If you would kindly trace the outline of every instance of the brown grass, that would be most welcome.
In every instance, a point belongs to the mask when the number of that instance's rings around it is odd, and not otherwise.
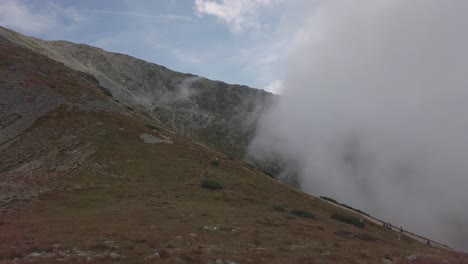
[[[22,137],[3,152],[17,155],[21,162],[15,163],[14,167],[45,157],[51,157],[49,163],[27,175],[17,175],[18,182],[30,187],[46,186],[52,189],[27,202],[14,204],[14,210],[0,216],[0,263],[9,263],[16,257],[28,264],[27,255],[34,252],[49,252],[54,256],[38,260],[41,263],[53,263],[59,254],[69,251],[68,262],[84,262],[84,258],[73,252],[77,250],[90,255],[94,263],[142,263],[146,257],[158,251],[162,262],[173,263],[182,260],[188,263],[205,263],[219,259],[245,263],[379,263],[387,254],[397,263],[408,263],[406,257],[416,254],[427,256],[428,261],[446,259],[454,263],[467,263],[465,258],[434,249],[410,239],[398,241],[395,233],[385,231],[382,227],[371,224],[362,229],[333,220],[329,216],[341,210],[325,202],[285,186],[239,161],[230,159],[203,147],[177,134],[172,134],[159,126],[159,131],[146,127],[147,121],[138,115],[128,116],[112,113],[87,113],[62,107],[36,122],[28,137]],[[78,100],[76,89],[83,88],[90,96],[107,99],[79,76],[46,59],[31,57],[32,63],[52,65],[49,70],[54,83],[44,83],[73,100]],[[72,169],[62,172],[55,171],[53,166],[66,163],[70,151],[84,146],[94,152]],[[175,144],[145,144],[139,137],[140,133],[163,134],[172,138]],[[203,179],[219,182],[225,188],[214,192],[198,187]],[[315,219],[292,216],[291,209],[314,213]],[[59,76],[65,73],[71,74],[77,81],[62,81]],[[33,74],[27,85],[46,81]],[[64,141],[60,135],[76,135],[72,140]],[[122,258],[118,260],[110,258],[110,253],[119,254]],[[221,166],[210,166],[212,160],[217,160]],[[8,55],[1,48],[0,55]],[[51,155],[58,149],[60,155]]]

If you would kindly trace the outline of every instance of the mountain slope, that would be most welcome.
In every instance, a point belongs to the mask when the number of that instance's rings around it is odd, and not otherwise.
[[[468,263],[465,255],[428,246],[404,236],[399,241],[396,234],[370,222],[363,229],[331,218],[334,214],[347,215],[359,220],[359,216],[286,186],[255,170],[240,160],[228,157],[197,143],[181,134],[173,132],[162,124],[121,102],[116,102],[93,76],[77,71],[32,50],[0,37],[0,263],[141,263],[145,262],[182,263],[281,263],[391,263]],[[205,180],[218,183],[224,188],[213,190],[200,187]]]
[[[90,74],[98,80],[100,85],[108,89],[114,99],[151,117],[160,121],[169,127],[229,155],[240,158],[244,156],[247,145],[254,132],[256,120],[273,96],[267,92],[238,85],[231,85],[218,81],[213,81],[189,74],[179,73],[158,65],[150,63],[122,54],[107,52],[99,48],[62,41],[46,41],[21,35],[15,32],[0,27],[0,34],[11,41],[45,55],[73,69]]]

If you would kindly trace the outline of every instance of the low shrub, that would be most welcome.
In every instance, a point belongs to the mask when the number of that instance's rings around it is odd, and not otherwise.
[[[11,64],[7,61],[0,59],[0,67],[6,67],[10,65]]]
[[[337,204],[339,203],[335,200],[331,198],[323,196],[320,196],[321,199],[334,203]]]
[[[322,196],[319,197],[322,199],[331,202],[344,207],[359,213],[367,216],[371,216],[369,214],[363,211],[352,207],[346,204],[342,203],[339,202],[334,199],[328,197]]]
[[[146,124],[146,127],[153,130],[158,131],[159,131],[159,127],[156,126],[152,124]]]
[[[213,166],[219,166],[220,164],[219,160],[215,159],[216,160],[213,160],[209,163]]]
[[[213,181],[205,180],[201,182],[200,186],[203,188],[209,189],[212,190],[218,190],[223,189],[223,187],[220,183]]]
[[[337,213],[335,213],[331,215],[331,218],[338,221],[352,225],[362,228],[366,227],[365,226],[365,223],[360,220],[359,218],[349,215]]]
[[[112,93],[108,88],[101,86],[99,86],[99,88],[102,92],[104,94],[107,96],[112,97]]]
[[[285,208],[281,206],[273,206],[273,208],[272,206],[273,210],[280,212],[285,212]]]
[[[290,213],[296,216],[305,218],[309,218],[314,219],[315,217],[315,215],[309,212],[303,210],[299,210],[295,209],[297,210],[292,210]]]

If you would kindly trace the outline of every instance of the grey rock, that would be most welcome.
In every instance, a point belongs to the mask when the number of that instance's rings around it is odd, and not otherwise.
[[[146,260],[156,259],[160,259],[160,254],[157,252],[155,252],[155,253],[144,258]]]
[[[41,253],[36,252],[32,252],[34,253],[29,253],[31,254],[27,255],[27,257],[32,258],[38,258],[42,256]]]
[[[85,258],[89,256],[89,254],[85,252],[81,251],[77,251],[76,253],[78,257],[82,257]]]

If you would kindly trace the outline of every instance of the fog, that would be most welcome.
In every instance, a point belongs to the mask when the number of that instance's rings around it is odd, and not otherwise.
[[[301,29],[302,35],[287,59],[283,93],[278,101],[259,121],[256,136],[250,147],[250,154],[258,158],[278,156],[293,163],[299,174],[300,187],[311,194],[330,196],[398,226],[460,249],[468,250],[468,127],[468,1],[412,0],[370,0],[366,1],[325,1],[306,19]]]

